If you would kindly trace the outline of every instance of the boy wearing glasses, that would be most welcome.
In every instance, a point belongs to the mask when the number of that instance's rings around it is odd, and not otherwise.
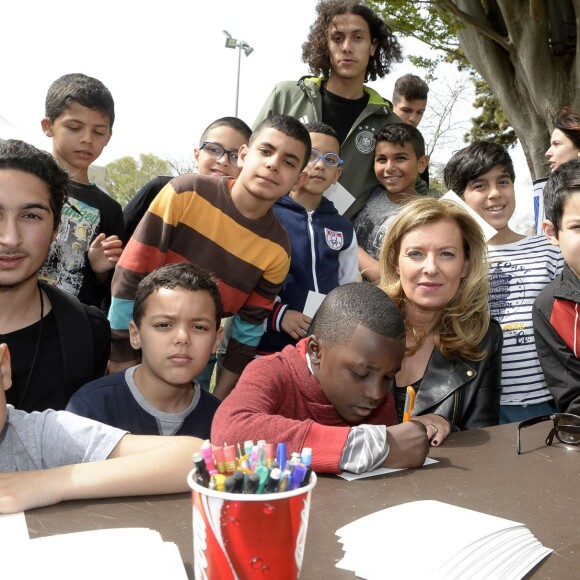
[[[374,172],[378,182],[367,203],[357,216],[354,225],[360,247],[358,256],[360,272],[370,281],[378,281],[380,277],[378,259],[383,239],[391,221],[404,205],[416,196],[415,185],[417,178],[428,166],[429,158],[425,153],[425,145],[422,133],[412,125],[404,123],[395,123],[385,126],[376,137],[376,144],[374,156]],[[429,190],[427,195],[437,195],[435,191]]]
[[[296,187],[274,204],[274,212],[288,233],[291,243],[291,266],[271,315],[267,318],[266,329],[257,350],[259,356],[277,352],[305,337],[312,319],[303,312],[309,290],[325,294],[340,285],[358,280],[357,241],[351,222],[339,214],[330,200],[323,196],[324,192],[340,178],[342,172],[339,141],[336,131],[326,123],[315,122],[304,125],[311,135],[312,153],[305,170],[308,177],[302,186]]]
[[[214,394],[222,399],[233,389],[243,368],[253,359],[263,331],[263,323],[269,314],[289,268],[290,246],[286,232],[272,211],[274,202],[295,186],[300,187],[307,176],[303,171],[312,153],[309,133],[300,122],[290,116],[275,116],[266,119],[253,133],[248,145],[242,145],[239,151],[240,174],[236,179],[188,174],[177,177],[167,184],[154,200],[129,241],[116,268],[112,285],[112,301],[109,316],[112,333],[110,372],[119,371],[139,363],[138,355],[129,342],[129,328],[137,286],[148,273],[168,263],[189,261],[212,273],[217,281],[225,316],[233,316],[231,335]]]
[[[580,415],[580,217],[580,160],[575,159],[559,166],[549,177],[543,192],[546,219],[542,222],[544,231],[551,244],[560,247],[565,263],[563,270],[537,297],[532,310],[537,352],[547,384],[560,412]]]
[[[244,121],[236,117],[222,117],[214,121],[204,130],[199,141],[200,145],[194,148],[194,156],[197,173],[201,175],[212,175],[216,177],[230,176],[237,177],[241,169],[237,163],[239,149],[243,145],[247,145],[251,134],[251,129]],[[125,242],[132,236],[139,222],[156,196],[173,177],[169,176],[157,176],[141,188],[123,210],[123,216],[125,224]]]

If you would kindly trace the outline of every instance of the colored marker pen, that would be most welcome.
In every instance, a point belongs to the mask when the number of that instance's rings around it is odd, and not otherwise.
[[[243,489],[245,476],[243,472],[239,471],[236,471],[233,476],[235,482],[234,493],[242,493]]]
[[[270,475],[264,489],[264,493],[275,493],[277,489],[280,480],[281,474],[281,470],[277,467],[271,469]]]
[[[227,476],[224,483],[224,491],[228,493],[234,493],[235,485],[236,487],[236,482],[233,476]]]
[[[276,460],[281,470],[284,470],[286,463],[286,444],[284,443],[278,443],[277,446]]]
[[[196,453],[193,455],[193,459],[195,466],[196,473],[195,474],[195,482],[200,485],[204,487],[208,487],[210,479],[210,475],[207,470],[204,459],[201,453]]]
[[[225,459],[225,473],[228,475],[233,475],[236,470],[236,450],[234,445],[230,445],[223,448]]]
[[[309,484],[313,470],[312,470],[311,466],[306,467],[306,472],[303,479],[301,484],[300,487],[303,487]]]
[[[258,465],[256,468],[255,473],[259,475],[259,486],[257,490],[259,494],[263,493],[265,486],[270,474],[270,470],[264,465]]]
[[[244,443],[244,447],[245,455],[250,456],[253,448],[254,444],[252,440],[246,440]]]
[[[302,449],[301,456],[301,462],[306,466],[310,466],[312,461],[312,448],[310,448],[306,447]]]
[[[211,476],[215,479],[216,485],[216,490],[224,492],[226,476],[223,474],[218,473],[213,476]]]
[[[289,462],[287,462],[285,467],[282,473],[278,487],[278,492],[285,492],[290,482],[290,478],[292,473],[293,465]]]
[[[217,467],[218,473],[222,474],[226,474],[225,460],[224,447],[215,446],[213,450],[214,459]]]
[[[252,473],[245,479],[244,483],[243,494],[256,494],[260,483],[260,475],[257,473]]]
[[[292,490],[296,489],[300,486],[307,471],[307,467],[300,464],[294,466],[287,488],[287,490]]]
[[[275,460],[276,454],[276,445],[274,444],[270,443],[266,444],[266,466],[271,469],[272,464]]]
[[[211,444],[209,440],[205,440],[202,444],[201,449],[201,453],[203,456],[205,461],[206,467],[210,475],[215,475],[213,474],[219,473],[214,463],[213,456],[213,452]]]

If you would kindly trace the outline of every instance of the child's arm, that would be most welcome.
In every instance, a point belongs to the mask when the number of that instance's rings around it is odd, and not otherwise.
[[[362,275],[367,279],[372,282],[378,282],[380,279],[380,273],[379,262],[373,258],[362,248],[358,246],[358,261],[359,269]]]
[[[113,450],[107,460],[71,465],[45,470],[0,474],[0,513],[10,513],[48,505],[68,500],[173,493],[188,491],[187,476],[192,467],[191,455],[200,449],[201,440],[191,437],[179,436],[169,437],[125,435]]]
[[[105,283],[108,279],[108,272],[114,268],[122,253],[122,242],[118,236],[114,235],[107,237],[105,233],[100,233],[90,245],[88,253],[89,264],[95,276],[97,283]]]

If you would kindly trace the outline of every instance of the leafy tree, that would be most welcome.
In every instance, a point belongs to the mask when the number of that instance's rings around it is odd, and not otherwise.
[[[138,190],[150,180],[159,175],[174,175],[174,172],[169,162],[152,154],[140,154],[139,162],[130,156],[123,157],[112,162],[106,165],[107,174],[106,181],[106,186],[112,197],[114,198],[123,206],[131,200]]]
[[[549,2],[542,0],[424,0],[412,2],[405,0],[366,0],[369,4],[391,22],[393,29],[402,35],[416,38],[438,51],[436,57],[422,55],[410,60],[418,65],[434,66],[443,59],[454,60],[461,68],[469,63],[485,81],[499,103],[522,145],[533,177],[549,174],[544,153],[548,145],[553,117],[564,104],[580,109],[580,92],[576,89],[580,81],[580,61],[577,57],[577,33],[576,14],[580,19],[580,0],[560,0]]]

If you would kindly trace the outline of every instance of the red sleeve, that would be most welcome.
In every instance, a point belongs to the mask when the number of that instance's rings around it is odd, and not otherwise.
[[[262,439],[273,443],[286,442],[288,457],[294,451],[300,452],[303,447],[311,447],[313,451],[313,470],[319,472],[340,472],[339,463],[350,428],[346,426],[327,426],[317,423],[307,415],[305,402],[300,400],[301,392],[293,385],[294,375],[280,356],[272,356],[255,360],[247,366],[233,391],[220,405],[213,419],[211,435],[212,443],[217,445],[243,443],[246,439],[255,441]]]

